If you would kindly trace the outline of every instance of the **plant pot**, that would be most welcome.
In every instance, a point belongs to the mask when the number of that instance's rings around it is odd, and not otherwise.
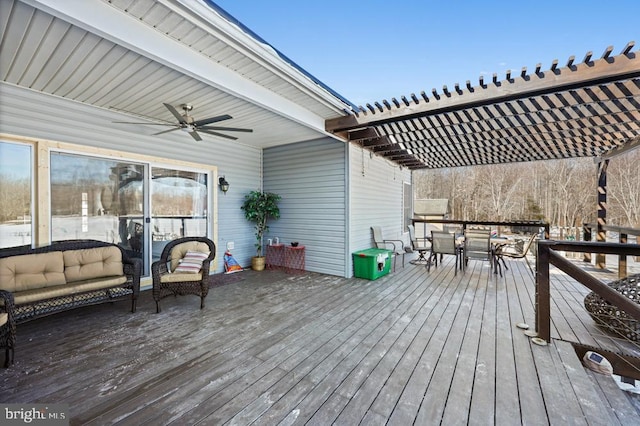
[[[251,266],[253,270],[257,271],[261,271],[265,269],[265,257],[263,256],[254,256],[253,258],[252,256]]]

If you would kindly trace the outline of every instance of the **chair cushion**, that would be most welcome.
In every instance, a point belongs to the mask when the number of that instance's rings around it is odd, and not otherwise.
[[[197,274],[189,273],[175,273],[165,274],[160,277],[160,283],[176,283],[193,282],[202,281],[202,275],[199,271]]]
[[[0,327],[8,322],[8,313],[1,313],[0,316]]]
[[[197,241],[186,241],[188,242],[181,243],[175,246],[171,249],[170,258],[171,259],[170,270],[173,271],[177,268],[181,260],[189,251],[194,252],[198,252],[207,253],[207,258],[210,251],[209,247],[206,243]]]
[[[186,273],[197,274],[202,267],[203,262],[209,257],[209,252],[188,251],[182,259],[180,260],[178,265],[174,271],[174,273]]]

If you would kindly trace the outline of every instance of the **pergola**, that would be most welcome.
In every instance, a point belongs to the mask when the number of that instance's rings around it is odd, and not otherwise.
[[[589,51],[580,63],[572,56],[562,68],[555,59],[547,71],[539,63],[531,73],[525,68],[519,71],[507,71],[504,80],[499,81],[496,73],[489,82],[481,76],[476,87],[468,81],[464,87],[458,84],[451,90],[444,85],[440,93],[434,88],[430,94],[422,93],[367,105],[350,112],[347,116],[328,120],[325,125],[327,130],[399,165],[411,169],[429,169],[582,157],[600,157],[637,144],[640,138],[640,59],[637,51],[633,52],[634,42],[629,42],[618,56],[611,56],[614,47],[608,47],[598,60]]]
[[[499,81],[496,73],[489,82],[480,77],[478,87],[467,81],[465,87],[456,84],[452,91],[444,85],[440,94],[434,87],[430,96],[426,93],[379,102],[361,107],[344,117],[327,120],[326,130],[408,169],[430,169],[586,157],[595,157],[598,163],[598,183],[597,240],[605,241],[606,205],[606,171],[609,157],[640,146],[640,59],[637,51],[633,53],[634,42],[629,42],[618,56],[611,56],[614,47],[608,47],[599,59],[594,59],[591,51],[579,63],[571,56],[564,67],[559,67],[556,59],[545,72],[539,63],[531,74],[525,67],[518,72],[507,71],[504,80]],[[604,255],[597,255],[597,266],[604,267]]]

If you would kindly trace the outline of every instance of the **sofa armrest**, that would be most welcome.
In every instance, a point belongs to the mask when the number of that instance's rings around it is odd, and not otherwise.
[[[142,272],[142,259],[136,258],[128,258],[123,257],[123,267],[124,273],[127,278],[128,282],[131,282],[134,297],[138,296],[140,289],[140,279]]]
[[[0,289],[0,313],[5,313],[5,312],[9,313],[9,317],[12,318],[13,314],[14,306],[14,298],[12,293],[6,290]]]
[[[12,293],[8,291],[0,289],[0,314],[8,313],[6,325],[10,333],[8,334],[15,336],[15,326],[16,328],[14,313],[14,298]]]
[[[5,362],[4,367],[6,368],[13,364],[14,349],[16,342],[16,325],[14,315],[14,299],[11,292],[4,290],[0,290],[0,314],[2,317],[2,321],[0,324],[0,347],[5,348]]]

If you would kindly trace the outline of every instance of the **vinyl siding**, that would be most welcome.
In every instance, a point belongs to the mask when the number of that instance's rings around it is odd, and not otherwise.
[[[359,147],[352,144],[349,149],[350,179],[349,197],[350,201],[350,236],[349,253],[368,248],[375,247],[370,228],[374,226],[381,226],[384,239],[400,239],[408,243],[408,229],[402,229],[403,215],[403,182],[411,182],[411,172],[407,169],[401,169],[396,165],[383,158],[373,155]],[[353,274],[351,257],[349,259],[351,276]]]
[[[341,276],[352,276],[351,252],[373,246],[370,225],[381,225],[386,238],[406,237],[406,230],[402,230],[402,182],[411,180],[411,173],[365,151],[363,156],[361,148],[328,138],[268,148],[263,151],[234,142],[209,138],[197,143],[179,131],[160,136],[150,136],[157,129],[153,126],[115,125],[113,121],[129,121],[121,114],[6,84],[0,82],[0,110],[2,114],[2,133],[23,137],[43,139],[111,150],[126,159],[126,153],[148,155],[174,160],[191,162],[214,168],[230,182],[228,194],[221,194],[215,181],[210,184],[218,199],[212,210],[216,213],[218,260],[215,272],[223,271],[222,256],[229,241],[234,243],[233,255],[242,266],[249,266],[251,257],[255,254],[253,224],[246,221],[240,207],[247,192],[261,188],[281,195],[281,219],[270,223],[269,237],[277,236],[284,242],[298,241],[306,247],[306,270]]]
[[[346,183],[345,174],[346,144],[329,138],[322,139],[270,148],[264,150],[264,190],[279,194],[282,198],[280,203],[281,219],[269,223],[268,238],[279,237],[281,241],[287,244],[295,240],[306,247],[306,270],[341,276],[345,276],[346,220]]]
[[[217,193],[217,205],[212,206],[217,213],[218,236],[216,241],[218,256],[216,272],[223,271],[222,256],[229,241],[235,242],[234,257],[243,265],[250,265],[250,259],[255,253],[252,224],[246,221],[240,208],[245,193],[261,186],[261,150],[233,142],[205,137],[198,143],[182,132],[174,132],[159,136],[148,136],[157,131],[155,126],[115,124],[111,121],[141,121],[136,119],[132,120],[111,111],[90,107],[79,103],[0,83],[0,110],[2,114],[2,126],[0,132],[21,137],[38,138],[92,147],[109,149],[126,159],[126,152],[165,158],[170,161],[179,160],[202,164],[211,168],[218,167],[218,175],[224,175],[230,183],[230,189],[225,196],[219,191],[217,182],[211,182],[211,189]]]

